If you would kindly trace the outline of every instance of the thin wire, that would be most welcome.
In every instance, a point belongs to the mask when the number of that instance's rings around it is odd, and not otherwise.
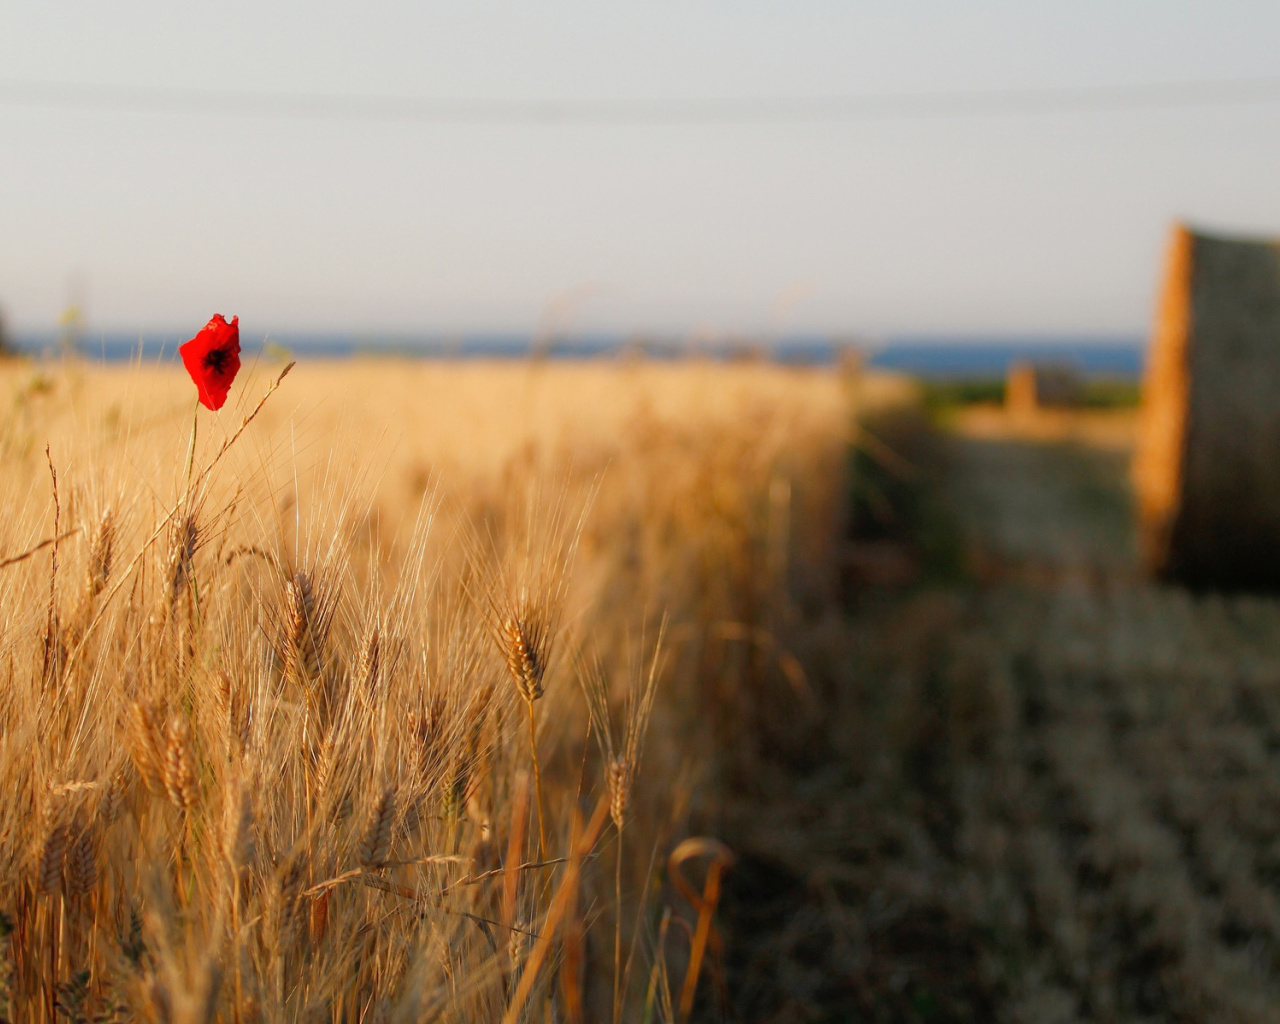
[[[751,125],[894,121],[1183,109],[1272,102],[1280,98],[1280,76],[1248,79],[1029,89],[779,97],[606,99],[459,98],[232,91],[181,88],[0,79],[0,105],[53,109],[160,114],[187,114],[470,125],[585,125],[590,126]]]

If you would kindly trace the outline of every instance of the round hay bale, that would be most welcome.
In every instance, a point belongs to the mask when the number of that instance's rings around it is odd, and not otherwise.
[[[1134,471],[1143,559],[1148,570],[1157,577],[1203,589],[1280,589],[1280,241],[1218,238],[1178,225],[1170,243],[1161,298],[1143,382],[1143,406]]]

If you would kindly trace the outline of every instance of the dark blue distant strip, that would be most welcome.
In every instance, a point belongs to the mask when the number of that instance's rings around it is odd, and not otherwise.
[[[529,334],[485,333],[459,335],[319,334],[270,335],[263,342],[244,341],[245,358],[252,359],[265,348],[276,348],[294,358],[394,357],[416,359],[524,359],[537,355],[556,360],[618,359],[634,357],[664,361],[696,357],[724,360],[760,358],[784,365],[832,366],[850,346],[862,352],[866,365],[934,379],[1001,377],[1016,360],[1062,364],[1089,375],[1136,379],[1141,373],[1145,343],[1137,336],[1097,337],[1025,336],[1006,338],[975,336],[934,338],[904,337],[868,345],[847,345],[822,335],[789,336],[769,344],[746,339],[692,345],[678,338],[637,339],[608,333],[536,342]],[[156,333],[139,335],[107,334],[80,337],[75,346],[81,356],[110,362],[172,360],[185,335]],[[20,350],[37,356],[54,357],[66,347],[53,332],[19,334],[16,340]]]

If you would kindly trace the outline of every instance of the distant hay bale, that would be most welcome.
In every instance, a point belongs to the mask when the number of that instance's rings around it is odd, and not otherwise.
[[[1226,239],[1204,235],[1178,225],[1169,246],[1163,289],[1143,383],[1142,415],[1134,468],[1142,552],[1146,568],[1157,577],[1202,589],[1280,589],[1280,241]]]
[[[1006,377],[1005,406],[1010,413],[1031,413],[1041,408],[1060,408],[1078,406],[1083,402],[1085,390],[1082,376],[1071,366],[1054,363],[1036,363],[1021,361],[1010,364]]]

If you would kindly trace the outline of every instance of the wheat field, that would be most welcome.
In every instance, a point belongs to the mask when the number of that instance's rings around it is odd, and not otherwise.
[[[731,856],[711,835],[726,740],[762,709],[755,693],[805,682],[782,640],[798,606],[831,600],[833,544],[842,518],[852,393],[838,374],[752,365],[325,363],[247,365],[220,414],[195,409],[192,384],[171,364],[110,367],[74,361],[1,365],[0,670],[0,1016],[11,1021],[339,1021],[684,1020],[724,996],[716,891]],[[892,400],[893,383],[860,399]]]
[[[980,407],[927,423],[906,380],[753,364],[322,362],[247,365],[220,414],[195,409],[192,383],[173,365],[105,365],[0,363],[4,515],[0,533],[0,1018],[12,1022],[811,1021],[1270,1021],[1280,997],[1276,871],[1280,603],[1267,596],[1198,595],[1146,582],[1138,570],[1128,479],[1133,413],[1053,413],[1026,422]]]

